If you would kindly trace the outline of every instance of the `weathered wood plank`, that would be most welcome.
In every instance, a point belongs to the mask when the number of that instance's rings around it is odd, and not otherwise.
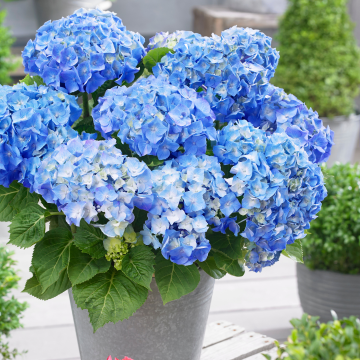
[[[258,354],[252,356],[248,358],[245,359],[248,360],[266,360],[266,358],[261,354],[265,354],[271,356],[271,359],[274,360],[277,358],[277,348],[274,348],[269,351],[262,352]]]
[[[248,332],[235,337],[212,346],[205,348],[202,353],[201,360],[241,360],[264,351],[272,349],[275,345],[274,344],[274,339],[268,337],[264,335],[259,334],[252,332]]]
[[[244,328],[226,321],[219,321],[221,322],[216,322],[209,324],[206,330],[205,336],[203,344],[203,349],[239,335],[245,331]]]

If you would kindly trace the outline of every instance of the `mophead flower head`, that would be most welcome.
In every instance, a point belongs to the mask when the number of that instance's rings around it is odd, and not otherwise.
[[[281,89],[269,84],[257,95],[255,102],[239,104],[239,108],[245,113],[245,118],[254,126],[262,129],[269,134],[273,133],[279,128],[286,132],[297,144],[307,152],[310,161],[317,163],[326,162],[330,156],[332,147],[334,143],[334,132],[330,130],[329,126],[325,128],[317,112],[307,108],[305,104],[298,99],[293,94],[288,95]]]
[[[249,122],[244,120],[233,124],[229,124],[220,131],[217,145],[214,148],[214,153],[223,164],[230,165],[230,173],[235,176],[227,180],[231,190],[237,197],[241,197],[241,208],[239,213],[246,218],[246,228],[241,235],[246,238],[252,243],[247,263],[252,270],[259,271],[262,267],[271,265],[274,259],[278,259],[277,253],[285,249],[287,245],[291,244],[305,236],[304,231],[309,228],[310,221],[314,219],[321,208],[321,201],[327,196],[323,177],[320,167],[312,162],[300,144],[280,128],[274,134],[267,134],[262,130],[254,128]]]
[[[60,91],[53,90],[45,86],[29,85],[23,83],[13,86],[0,86],[0,184],[6,187],[14,180],[21,182],[27,187],[31,187],[32,181],[41,160],[49,155],[61,144],[68,139],[78,135],[70,126],[80,117],[82,111],[76,101],[75,97]]]
[[[182,147],[186,154],[200,155],[206,153],[206,139],[215,140],[216,134],[213,124],[215,118],[207,101],[199,96],[196,91],[185,86],[181,88],[171,84],[163,77],[150,76],[139,80],[129,88],[124,86],[110,89],[106,93],[104,97],[99,99],[99,104],[93,109],[93,116],[96,130],[100,131],[104,138],[110,138],[116,131],[123,144],[128,144],[131,150],[140,156],[151,155],[157,156],[161,160],[167,159]]]
[[[167,161],[164,165],[152,171],[153,193],[153,202],[147,209],[149,213],[142,235],[145,244],[152,244],[155,248],[160,247],[164,257],[179,265],[191,265],[197,260],[201,262],[206,259],[211,248],[210,243],[206,238],[206,234],[210,227],[210,220],[219,213],[226,214],[230,207],[234,213],[240,209],[240,203],[236,198],[223,178],[224,174],[216,157],[204,155],[199,156],[191,155],[182,155],[175,159]],[[162,245],[156,236],[163,236]],[[236,226],[232,229],[236,232]]]
[[[120,84],[124,81],[131,83],[134,79],[135,75],[138,71],[137,66],[145,54],[145,50],[143,46],[144,38],[139,34],[127,30],[120,19],[114,13],[101,11],[97,9],[89,10],[80,9],[72,15],[52,22],[48,21],[38,30],[34,41],[29,40],[22,54],[25,72],[41,76],[46,84],[55,88],[64,87],[71,93],[76,91],[92,93],[100,87],[105,81],[117,79]]]
[[[167,47],[173,50],[166,55],[152,70],[157,77],[161,74],[169,78],[170,83],[180,87],[185,85],[195,89],[203,88],[202,94],[209,102],[218,120],[227,122],[234,119],[242,119],[244,115],[237,105],[239,100],[251,102],[255,101],[256,94],[263,85],[268,83],[274,75],[279,58],[278,52],[271,47],[271,38],[257,30],[234,27],[222,32],[221,36],[206,37],[187,31],[178,31],[173,34],[163,33],[158,34],[150,40],[149,49],[160,47]]]
[[[88,223],[97,221],[100,211],[109,220],[107,224],[101,227],[102,231],[109,237],[122,236],[126,228],[134,219],[133,210],[136,197],[148,195],[151,190],[151,173],[146,164],[137,159],[124,156],[115,146],[116,140],[97,141],[92,139],[82,140],[77,137],[60,146],[48,157],[42,162],[35,176],[33,189],[49,203],[56,204],[59,210],[65,212],[67,223],[79,226],[82,218]]]

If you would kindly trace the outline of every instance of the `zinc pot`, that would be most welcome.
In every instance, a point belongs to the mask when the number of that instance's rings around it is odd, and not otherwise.
[[[258,13],[277,14],[281,14],[285,12],[287,5],[287,0],[226,0],[226,4],[230,9],[243,12]]]
[[[77,10],[81,8],[89,9],[94,8],[100,5],[105,4],[107,8],[111,7],[111,2],[102,0],[35,0],[35,4],[39,26],[43,25],[43,24],[49,20],[57,20],[72,14]],[[102,9],[106,11],[106,8]]]
[[[331,309],[337,313],[339,319],[344,317],[348,317],[353,315],[360,317],[360,275],[351,275],[338,273],[330,271],[318,270],[311,270],[301,264],[297,264],[297,274],[298,288],[301,305],[304,312],[314,316],[320,316],[321,321],[326,322],[332,320]]]
[[[339,162],[343,163],[352,162],[354,156],[359,134],[360,126],[360,115],[351,115],[349,116],[339,116],[332,119],[322,118],[325,127],[330,126],[330,129],[334,131],[334,141],[335,143],[332,149],[331,156],[327,162],[328,166],[332,166],[335,162]]]
[[[81,358],[83,360],[93,360],[106,359],[110,355],[115,356],[120,359],[126,356],[136,360],[199,360],[207,322],[214,285],[215,280],[201,270],[201,280],[195,291],[164,306],[154,278],[151,284],[151,291],[144,305],[130,318],[116,324],[110,323],[101,328],[94,333],[89,320],[88,311],[76,307],[71,290],[69,292]]]

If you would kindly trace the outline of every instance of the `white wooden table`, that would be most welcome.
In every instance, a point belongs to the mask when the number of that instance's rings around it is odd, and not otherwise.
[[[202,360],[239,360],[243,359],[252,360],[265,360],[264,353],[270,355],[274,360],[276,357],[276,350],[274,342],[275,340],[264,335],[253,332],[246,332],[244,328],[225,321],[220,321],[209,324],[206,331],[201,359]]]

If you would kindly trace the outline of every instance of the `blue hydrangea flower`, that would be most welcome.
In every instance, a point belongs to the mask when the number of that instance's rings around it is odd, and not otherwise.
[[[164,165],[152,171],[153,192],[153,202],[148,209],[149,213],[143,232],[144,242],[148,244],[152,243],[156,248],[161,246],[157,236],[163,236],[161,250],[164,257],[179,265],[192,265],[196,260],[205,261],[211,248],[209,241],[205,238],[211,224],[211,219],[220,214],[237,212],[241,205],[224,180],[220,165],[215,157],[204,155],[199,156],[191,155],[182,155],[175,159],[166,161]],[[232,203],[230,207],[220,208],[228,202]],[[238,226],[230,229],[238,232]]]
[[[226,126],[219,132],[217,144],[214,148],[214,153],[221,163],[231,166],[230,172],[234,176],[225,180],[229,185],[231,192],[220,200],[222,207],[225,202],[229,205],[221,210],[228,217],[227,210],[236,204],[237,198],[242,199],[239,214],[246,217],[246,228],[241,235],[250,241],[247,263],[251,270],[260,271],[262,267],[272,265],[278,258],[278,253],[285,249],[287,245],[305,236],[304,231],[310,227],[310,221],[314,219],[321,208],[321,202],[327,195],[320,167],[311,161],[300,141],[290,136],[280,127],[272,134],[267,134],[264,130],[254,128],[252,124],[243,120]],[[223,225],[228,220],[214,218],[211,222],[218,225],[214,230],[223,231]],[[232,225],[235,230],[235,225],[232,221]]]
[[[131,150],[140,156],[151,155],[157,156],[161,160],[167,159],[182,147],[186,154],[200,155],[206,153],[206,139],[215,140],[216,132],[213,125],[214,115],[207,101],[199,97],[195,90],[185,87],[180,89],[170,83],[162,77],[157,78],[151,76],[139,80],[129,88],[124,86],[110,89],[106,93],[104,97],[99,99],[99,103],[93,110],[93,116],[96,130],[100,131],[104,138],[110,138],[113,133],[118,131],[117,135],[123,143],[128,144]]]
[[[33,85],[29,86],[22,83],[14,86],[0,86],[0,184],[6,187],[14,180],[21,182],[27,187],[31,187],[36,170],[42,159],[48,156],[62,143],[78,135],[70,126],[80,117],[82,110],[78,105],[75,97],[60,91],[56,91],[44,86]]]
[[[273,133],[278,128],[283,129],[300,147],[304,148],[308,155],[311,162],[318,163],[326,162],[331,154],[331,149],[334,143],[334,134],[329,127],[325,128],[322,122],[319,118],[318,113],[310,109],[293,95],[288,95],[281,89],[270,84],[263,87],[261,92],[256,97],[256,101],[251,103],[238,101],[238,107],[245,113],[245,118],[256,127],[262,129],[268,133]]]
[[[178,31],[172,34],[164,33],[157,34],[149,42],[148,50],[160,47],[167,47],[175,51],[169,53],[152,69],[156,76],[162,75],[169,78],[170,83],[177,86],[188,86],[195,89],[201,88],[204,90],[202,94],[208,101],[218,120],[227,122],[234,119],[243,119],[244,113],[237,106],[238,100],[250,102],[255,101],[256,95],[260,90],[274,75],[279,59],[279,53],[271,47],[271,38],[257,30],[234,27],[222,32],[221,36],[203,37],[199,34],[186,31]]]
[[[33,186],[33,190],[42,196],[49,203],[56,204],[59,210],[65,212],[67,223],[79,226],[81,219],[89,223],[98,221],[98,214],[102,212],[109,221],[105,226],[99,226],[108,237],[122,236],[128,224],[132,223],[134,219],[133,211],[136,199],[151,195],[152,184],[150,171],[146,165],[137,159],[124,156],[115,146],[117,140],[98,141],[91,139],[85,141],[76,136],[66,144],[62,144],[48,157],[42,162],[36,173]]]
[[[146,53],[143,46],[144,38],[139,34],[127,30],[120,19],[114,13],[106,12],[96,9],[90,10],[80,9],[72,15],[52,22],[48,21],[38,30],[34,41],[29,40],[22,54],[25,72],[41,76],[46,84],[55,88],[64,87],[71,93],[77,91],[91,93],[98,89],[105,81],[117,79],[119,85],[124,81],[130,83],[134,80],[135,74],[139,71],[136,67]]]

